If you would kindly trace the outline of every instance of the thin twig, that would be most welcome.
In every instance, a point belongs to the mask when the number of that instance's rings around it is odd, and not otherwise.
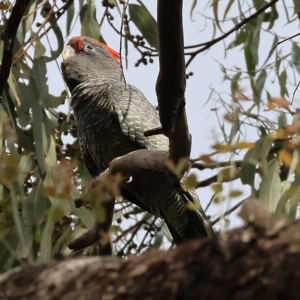
[[[103,24],[103,23],[108,11],[108,6],[107,6],[103,14],[99,24],[99,25],[101,31],[101,28]]]
[[[299,87],[300,83],[300,81],[298,81],[298,83],[294,91],[293,92],[291,104],[293,104],[294,97],[296,92]]]
[[[212,203],[215,196],[215,194],[213,194],[211,198],[210,199],[210,200],[204,210],[206,213],[208,209]]]
[[[214,183],[218,182],[230,182],[235,180],[239,178],[240,178],[240,171],[239,169],[235,169],[234,175],[233,173],[232,176],[228,178],[221,179],[221,181],[220,180],[220,175],[218,174],[204,180],[199,182],[196,187],[197,188],[201,188],[206,187]]]
[[[222,219],[226,216],[230,214],[242,205],[246,199],[249,199],[247,198],[243,200],[234,206],[230,209],[225,212],[225,213],[218,217],[213,221],[212,221],[211,225],[212,223],[212,226],[219,222],[221,219],[222,217]]]
[[[116,238],[113,242],[114,244],[116,243],[128,233],[135,229],[138,225],[139,228],[146,220],[152,216],[151,214],[147,213],[140,221],[136,222],[136,223],[125,230],[118,236]]]
[[[246,18],[241,22],[236,25],[230,30],[223,35],[217,38],[205,43],[203,43],[196,45],[185,47],[185,49],[190,48],[199,47],[203,47],[192,53],[187,53],[186,55],[190,54],[190,57],[187,62],[186,64],[186,68],[188,67],[193,60],[197,55],[198,54],[208,49],[215,44],[224,39],[228,36],[234,32],[235,32],[251,20],[258,16],[259,15],[267,9],[275,4],[279,0],[272,0],[272,1],[268,3],[255,12],[254,14]]]
[[[283,40],[279,42],[270,50],[269,55],[271,55],[276,48],[281,44],[285,42],[294,38],[295,37],[299,36],[300,34],[300,33],[298,33],[294,35]]]
[[[203,163],[197,163],[195,162],[191,164],[191,168],[195,168],[199,170],[209,169],[213,169],[225,167],[234,166],[238,168],[240,168],[242,163],[242,161],[240,160],[236,161],[234,161],[218,162],[209,164]]]

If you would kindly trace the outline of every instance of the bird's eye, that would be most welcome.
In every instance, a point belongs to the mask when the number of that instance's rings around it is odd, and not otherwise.
[[[86,47],[86,49],[90,50],[94,50],[94,47],[90,44],[89,43]]]

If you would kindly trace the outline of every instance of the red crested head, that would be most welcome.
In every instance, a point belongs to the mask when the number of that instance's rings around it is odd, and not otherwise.
[[[70,39],[63,51],[62,56],[63,59],[62,68],[63,77],[71,91],[79,84],[83,82],[95,82],[99,83],[114,80],[120,80],[122,73],[120,66],[120,58],[119,53],[106,45],[94,39],[83,36],[78,36]]]
[[[118,52],[106,45],[92,38],[83,36],[78,36],[70,39],[67,45],[71,45],[78,53],[84,51],[85,47],[87,42],[90,42],[90,44],[101,47],[107,51],[111,56],[113,58],[119,63],[120,61],[120,56]]]

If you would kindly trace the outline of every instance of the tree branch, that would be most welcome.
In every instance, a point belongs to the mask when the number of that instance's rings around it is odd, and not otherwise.
[[[1,34],[1,38],[4,43],[3,50],[0,73],[0,104],[1,102],[2,94],[9,75],[13,57],[13,53],[14,41],[17,31],[23,15],[30,1],[31,0],[17,0],[13,7],[11,14]]]
[[[152,151],[145,149],[135,151],[131,152],[121,157],[116,158],[110,162],[109,167],[109,171],[111,174],[115,174],[118,172],[122,173],[123,176],[127,178],[135,174],[138,170],[143,169],[152,169],[164,172],[168,171],[166,164],[167,159],[168,161],[168,152],[159,150]]]
[[[201,181],[197,183],[196,189],[206,187],[214,183],[218,182],[222,182],[222,183],[226,182],[230,182],[240,178],[241,174],[240,169],[236,169],[238,168],[234,169],[233,174],[229,177],[230,176],[223,178],[218,174]]]
[[[118,194],[119,184],[135,174],[139,169],[154,169],[160,171],[165,171],[169,175],[169,171],[166,165],[166,162],[168,158],[168,152],[164,151],[150,151],[145,149],[141,149],[127,154],[121,157],[116,158],[109,163],[109,168],[94,179],[83,196],[75,201],[77,207],[82,205],[85,203],[89,203],[94,209],[100,206],[105,216],[105,220],[96,220],[93,226],[68,245],[69,248],[75,251],[85,248],[92,245],[97,242],[99,243],[100,249],[106,249],[99,254],[110,254],[107,249],[110,244],[109,233],[109,229],[112,221],[114,208],[115,198]],[[178,178],[175,175],[169,179],[172,180],[173,178]],[[121,173],[121,177],[117,175]]]
[[[275,4],[279,0],[273,0],[268,3],[262,7],[253,14],[242,21],[236,25],[231,29],[227,32],[221,36],[217,38],[207,42],[195,45],[185,47],[186,49],[190,48],[201,47],[203,47],[191,53],[187,53],[184,55],[190,55],[190,57],[187,62],[186,64],[186,68],[188,67],[193,60],[197,55],[198,54],[204,51],[205,51],[215,44],[226,38],[228,36],[239,29],[246,24],[251,20],[255,18],[262,13],[267,9]]]
[[[156,85],[156,91],[158,100],[158,104],[163,133],[169,137],[170,143],[170,153],[169,158],[176,164],[183,157],[189,157],[191,146],[190,136],[187,123],[185,109],[185,97],[184,95],[186,86],[185,71],[184,48],[184,44],[182,20],[182,0],[159,0],[157,17],[158,27],[159,49],[159,57],[160,69]]]
[[[115,299],[195,299],[250,300],[296,299],[300,298],[299,272],[300,264],[300,222],[282,219],[263,225],[248,224],[245,228],[237,229],[223,235],[221,239],[213,238],[189,241],[173,250],[167,251],[160,251],[154,250],[137,257],[132,256],[125,260],[114,257],[97,257],[77,259],[68,259],[61,261],[52,261],[48,263],[25,266],[6,273],[0,276],[0,299],[12,300],[17,299],[28,300],[43,299],[47,300],[62,299]]]

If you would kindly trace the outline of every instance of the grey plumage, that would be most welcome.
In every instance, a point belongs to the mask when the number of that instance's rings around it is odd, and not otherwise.
[[[114,60],[110,63],[117,65],[107,71],[114,71],[113,76],[107,77],[100,67],[98,72],[93,70],[92,75],[80,80],[76,79],[75,85],[70,68],[66,59],[63,69],[64,77],[72,93],[72,99],[71,104],[74,111],[82,153],[87,167],[92,176],[96,176],[105,170],[113,159],[139,149],[160,150],[168,150],[168,139],[162,135],[156,135],[148,137],[143,136],[144,131],[160,126],[158,113],[138,89],[124,81],[119,67]],[[187,203],[191,200],[200,203],[195,191],[190,191],[184,195],[179,187],[170,183],[165,173],[153,170],[140,170],[132,177],[132,181],[124,184],[122,191],[125,198],[153,214],[165,220],[176,243],[195,237],[205,236],[212,231],[209,221],[200,207],[198,211],[187,209]]]

